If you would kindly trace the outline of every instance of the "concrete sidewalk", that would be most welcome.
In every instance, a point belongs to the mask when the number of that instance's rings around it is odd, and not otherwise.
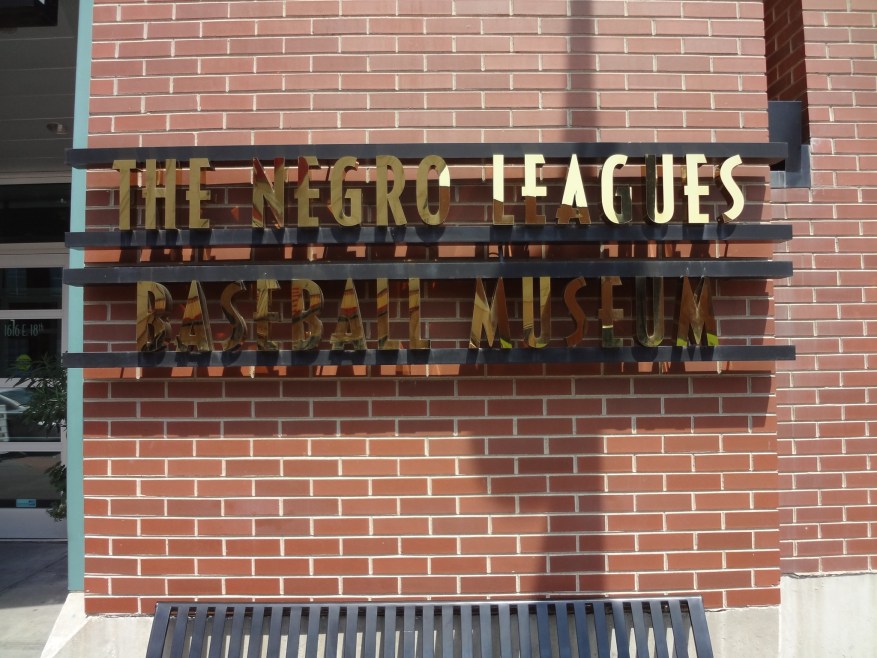
[[[39,658],[67,596],[68,590],[67,567],[67,542],[43,541],[0,541],[0,655],[4,658]]]

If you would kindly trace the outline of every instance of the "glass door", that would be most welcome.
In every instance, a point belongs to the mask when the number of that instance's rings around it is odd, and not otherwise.
[[[69,224],[69,184],[0,186],[0,539],[21,538],[63,538],[66,534],[66,524],[54,521],[46,511],[59,497],[48,472],[51,467],[65,459],[65,437],[56,429],[50,429],[28,418],[27,412],[32,400],[31,392],[19,383],[34,362],[60,358],[64,345],[64,298],[61,275],[68,258],[62,237]]]

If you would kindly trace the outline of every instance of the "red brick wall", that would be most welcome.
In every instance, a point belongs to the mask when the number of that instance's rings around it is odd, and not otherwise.
[[[709,607],[776,604],[779,594],[775,377],[766,369],[711,372],[698,369],[539,366],[406,374],[351,370],[248,377],[235,373],[148,373],[139,381],[90,371],[85,389],[86,603],[89,612],[150,612],[155,598],[459,597],[702,592]],[[407,1],[103,3],[97,0],[89,146],[480,141],[764,141],[768,139],[762,2]],[[133,292],[109,287],[86,291],[86,349],[123,348],[133,342]],[[773,335],[772,283],[721,285],[719,302],[731,317],[723,331]],[[107,224],[115,198],[100,190],[111,177],[90,175],[89,225]],[[766,219],[764,172],[757,169],[748,187],[750,220]],[[453,309],[468,326],[472,293],[447,299],[427,294],[426,304]]]
[[[777,287],[777,332],[797,344],[798,362],[780,366],[778,398],[782,527],[782,565],[785,573],[812,573],[875,570],[877,549],[877,379],[877,221],[877,59],[877,13],[869,0],[842,2],[805,0],[803,15],[813,175],[813,189],[772,190],[774,217],[794,222],[796,239],[786,247],[797,271],[791,281]]]
[[[805,112],[807,107],[807,80],[804,62],[804,30],[801,0],[765,0],[765,30],[768,96],[772,100],[801,101]],[[802,122],[805,136],[808,124],[806,120]]]

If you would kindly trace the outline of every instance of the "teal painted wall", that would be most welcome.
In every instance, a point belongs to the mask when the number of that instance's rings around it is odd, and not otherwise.
[[[67,437],[68,493],[68,586],[71,591],[82,591],[84,587],[84,506],[82,478],[83,470],[82,436],[83,432],[83,373],[81,369],[69,369],[68,374],[68,414]],[[80,0],[77,52],[76,87],[74,119],[73,145],[78,148],[86,147],[88,138],[88,113],[90,90],[93,10],[93,0]],[[67,337],[69,352],[81,352],[83,345],[83,288],[70,286],[68,294]],[[86,171],[75,169],[72,173],[71,211],[71,231],[85,231]],[[82,251],[70,250],[69,268],[82,268],[84,260]]]

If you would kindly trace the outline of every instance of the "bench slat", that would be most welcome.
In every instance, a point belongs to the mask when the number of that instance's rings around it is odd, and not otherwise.
[[[281,641],[282,623],[284,615],[284,606],[280,605],[275,605],[270,607],[270,619],[266,649],[266,656],[279,656]]]
[[[621,601],[614,600],[608,603],[611,607],[614,629],[615,633],[616,647],[619,654],[626,656],[630,654],[630,648],[624,612],[624,607]]]
[[[290,620],[287,635],[287,643],[286,658],[297,658],[300,641],[302,606],[292,606],[290,613]]]
[[[403,606],[403,624],[402,647],[402,654],[403,658],[415,658],[416,654],[415,617],[416,609],[412,606]]]
[[[363,658],[375,658],[376,654],[377,632],[377,608],[373,606],[366,606],[366,618],[364,638]]]
[[[667,634],[663,616],[663,609],[660,601],[656,600],[650,600],[649,604],[651,623],[655,642],[656,654],[655,658],[670,658],[667,640]]]
[[[191,606],[182,605],[177,608],[176,618],[172,637],[171,650],[171,655],[182,655],[187,635],[188,628],[188,622]]]
[[[511,614],[510,607],[508,604],[500,604],[498,607],[499,629],[500,637],[500,658],[512,658]]]
[[[397,613],[395,605],[387,605],[384,609],[384,624],[383,639],[382,658],[395,658],[397,621],[396,617]]]
[[[337,654],[337,646],[341,606],[336,604],[327,606],[327,625],[325,637],[324,654],[324,658],[336,658]]]
[[[693,636],[698,658],[702,658],[707,657],[712,658],[712,648],[703,604],[701,598],[689,597],[686,601],[693,630]]]
[[[435,618],[435,607],[431,605],[424,605],[422,613],[422,633],[423,635],[422,658],[434,658]]]
[[[201,658],[203,643],[206,636],[206,632],[209,608],[206,606],[195,606],[196,611],[194,623],[192,629],[192,640],[190,645],[189,654],[189,658]]]
[[[224,647],[223,639],[224,635],[227,612],[227,606],[223,605],[217,605],[213,614],[211,630],[211,643],[208,658],[222,658],[222,654]]]
[[[577,600],[573,605],[574,620],[575,624],[578,650],[578,654],[580,658],[585,657],[590,658],[591,652],[590,634],[588,629],[586,603]]]
[[[350,605],[345,607],[346,622],[345,627],[345,633],[342,658],[356,658],[357,625],[359,616],[359,606],[355,605]]]
[[[610,640],[608,634],[608,623],[605,610],[604,603],[600,601],[592,603],[595,629],[595,635],[597,647],[597,653],[600,658],[609,658],[610,654]]]
[[[685,625],[681,610],[681,606],[679,600],[673,600],[669,602],[671,625],[673,633],[675,658],[688,658],[688,631]]]
[[[517,604],[517,617],[518,621],[521,658],[531,658],[532,654],[531,647],[531,635],[529,607],[527,604]]]
[[[536,616],[537,640],[539,652],[539,656],[551,656],[551,639],[549,634],[550,630],[548,618],[548,604],[543,602],[536,603]]]
[[[242,658],[243,640],[243,634],[246,618],[246,606],[236,605],[233,608],[232,626],[229,644],[228,658]]]
[[[247,658],[259,658],[261,654],[261,648],[263,635],[264,619],[266,608],[264,605],[253,606],[251,621],[250,639],[247,654]]]
[[[567,603],[563,602],[557,602],[554,605],[558,653],[558,658],[572,658],[568,621]]]
[[[480,635],[481,652],[480,653],[481,658],[493,658],[491,606],[485,603],[479,605],[478,609],[479,613]]]
[[[305,658],[317,658],[319,643],[319,632],[321,612],[321,606],[315,605],[310,605],[308,609],[307,631],[305,649]]]
[[[631,616],[633,624],[637,658],[650,658],[648,651],[648,633],[642,604],[634,601],[631,605]]]
[[[472,610],[471,606],[461,606],[458,612],[461,622],[461,629],[460,633],[461,639],[461,658],[473,658],[473,643]]]
[[[173,604],[160,602],[157,604],[149,639],[147,645],[147,656],[162,656],[171,612]]]

